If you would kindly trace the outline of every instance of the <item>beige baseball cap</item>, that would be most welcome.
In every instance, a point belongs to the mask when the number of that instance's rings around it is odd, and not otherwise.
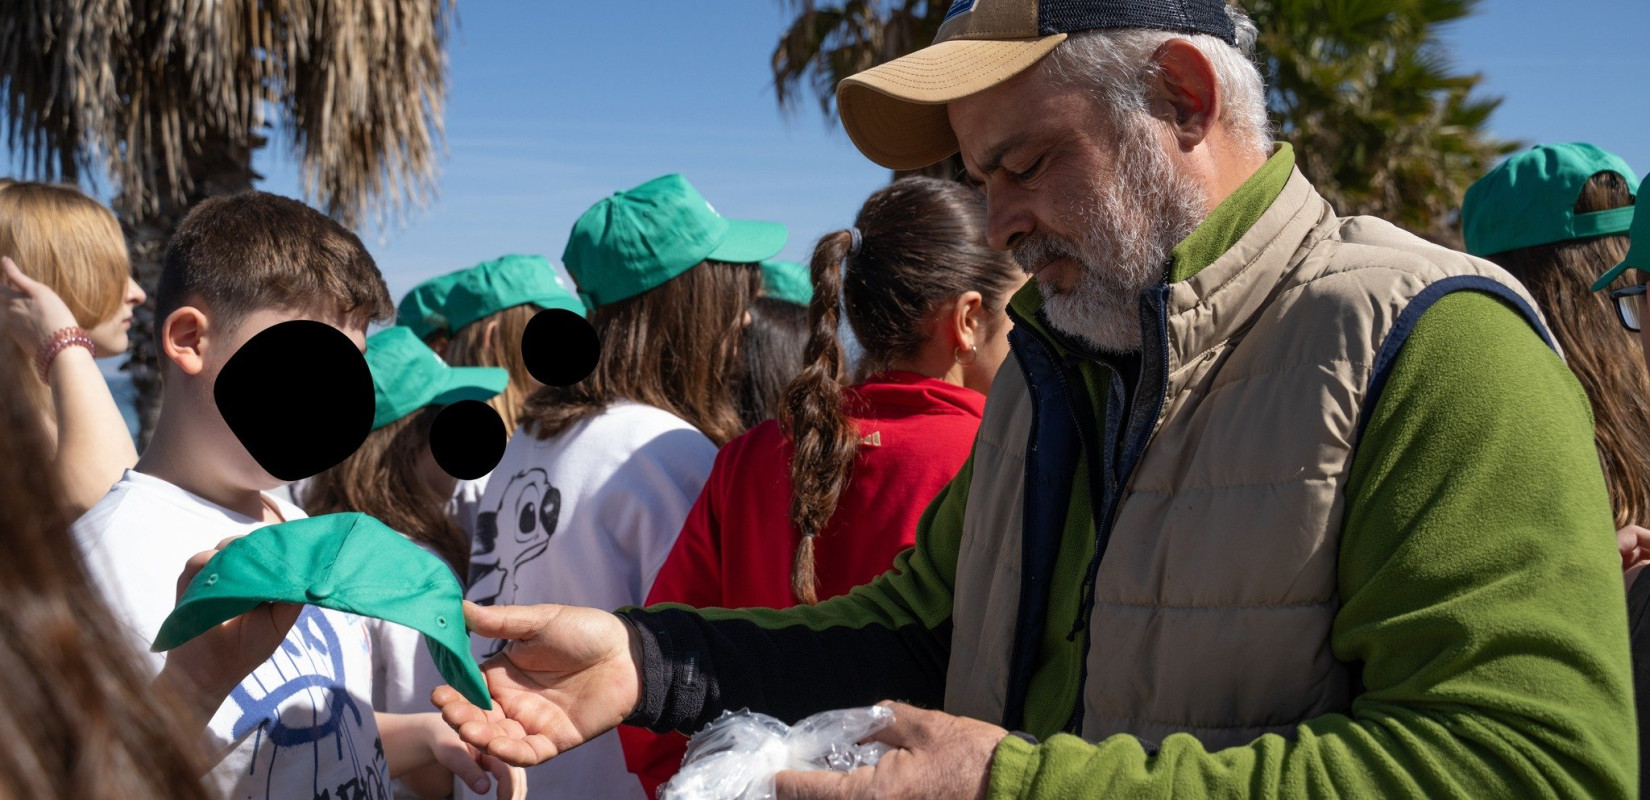
[[[1223,0],[953,0],[932,45],[842,80],[837,89],[837,107],[847,133],[864,155],[877,164],[895,170],[917,169],[944,159],[959,150],[944,105],[980,92],[1013,78],[1048,55],[1072,32],[1111,28],[1145,28],[1214,35],[1230,43],[1235,42],[1235,27]]]

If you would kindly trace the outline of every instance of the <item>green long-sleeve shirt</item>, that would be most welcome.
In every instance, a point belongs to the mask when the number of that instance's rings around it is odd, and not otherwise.
[[[994,754],[990,789],[993,800],[1075,798],[1630,797],[1637,771],[1625,614],[1610,512],[1592,439],[1590,407],[1574,377],[1521,316],[1492,296],[1465,292],[1444,297],[1423,314],[1398,357],[1354,455],[1340,545],[1338,613],[1329,643],[1340,660],[1362,663],[1362,689],[1348,715],[1329,715],[1303,723],[1293,741],[1269,734],[1246,746],[1209,753],[1190,735],[1170,736],[1151,756],[1133,736],[1092,743],[1060,733],[1034,745],[1010,736]],[[694,730],[722,708],[749,707],[788,717],[892,697],[939,705],[949,648],[951,602],[973,460],[923,515],[915,547],[899,557],[892,572],[842,598],[782,611],[653,609],[626,613],[643,633],[646,687],[639,724]],[[1176,249],[1171,279],[1184,280],[1225,252],[1275,200],[1293,164],[1286,146]],[[1065,635],[1073,620],[1051,617],[1026,704],[1026,727],[1039,736],[1058,731],[1073,705],[1081,647]],[[1066,537],[1080,550],[1087,534],[1087,498],[1074,493]],[[1080,581],[1070,574],[1051,582],[1052,609],[1073,608]],[[1061,559],[1062,576],[1083,562]]]
[[[1348,715],[1328,715],[1303,724],[1293,742],[1269,734],[1247,746],[1209,753],[1190,736],[1170,736],[1152,757],[1130,736],[1093,744],[1062,734],[1037,745],[1006,738],[993,758],[992,800],[1019,798],[1629,797],[1636,783],[1637,758],[1621,577],[1586,398],[1575,379],[1523,318],[1490,295],[1457,292],[1425,312],[1399,356],[1355,456],[1340,551],[1339,584],[1343,603],[1330,640],[1337,658],[1362,663],[1364,690]]]

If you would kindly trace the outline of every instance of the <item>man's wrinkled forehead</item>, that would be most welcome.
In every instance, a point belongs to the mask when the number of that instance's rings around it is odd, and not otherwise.
[[[974,179],[985,178],[1002,166],[1002,160],[1016,149],[1035,140],[1076,133],[1075,127],[1092,123],[1092,104],[1082,90],[1054,81],[1045,67],[1040,65],[1000,85],[947,105],[948,120],[956,135],[964,165]]]

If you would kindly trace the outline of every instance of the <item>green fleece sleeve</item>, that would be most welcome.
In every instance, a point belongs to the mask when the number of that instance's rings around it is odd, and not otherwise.
[[[972,455],[957,475],[929,505],[919,520],[915,543],[896,558],[892,569],[864,586],[814,605],[800,605],[785,609],[695,609],[669,604],[620,611],[641,635],[644,680],[642,705],[626,723],[659,730],[697,731],[724,710],[747,708],[792,721],[820,711],[864,705],[892,698],[936,708],[942,701],[950,646],[952,595],[973,461]]]
[[[1338,659],[1362,664],[1363,690],[1347,715],[1328,715],[1302,723],[1292,741],[1270,734],[1242,747],[1207,753],[1191,735],[1170,736],[1149,756],[1132,737],[1113,737],[1095,745],[1061,734],[1037,746],[1009,737],[995,751],[990,798],[1302,798],[1353,797],[1506,798],[1627,798],[1635,791],[1638,768],[1623,587],[1588,403],[1574,377],[1517,312],[1489,295],[1462,292],[1446,296],[1424,314],[1397,358],[1358,449],[1348,485],[1338,578],[1343,603],[1330,642]]]

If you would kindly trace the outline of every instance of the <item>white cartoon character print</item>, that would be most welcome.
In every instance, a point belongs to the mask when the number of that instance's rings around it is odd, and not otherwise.
[[[476,546],[470,566],[470,598],[479,605],[507,605],[513,603],[517,592],[520,571],[523,565],[543,555],[557,528],[561,506],[561,492],[549,483],[546,471],[539,467],[520,472],[511,477],[497,507],[482,511],[477,518]]]

